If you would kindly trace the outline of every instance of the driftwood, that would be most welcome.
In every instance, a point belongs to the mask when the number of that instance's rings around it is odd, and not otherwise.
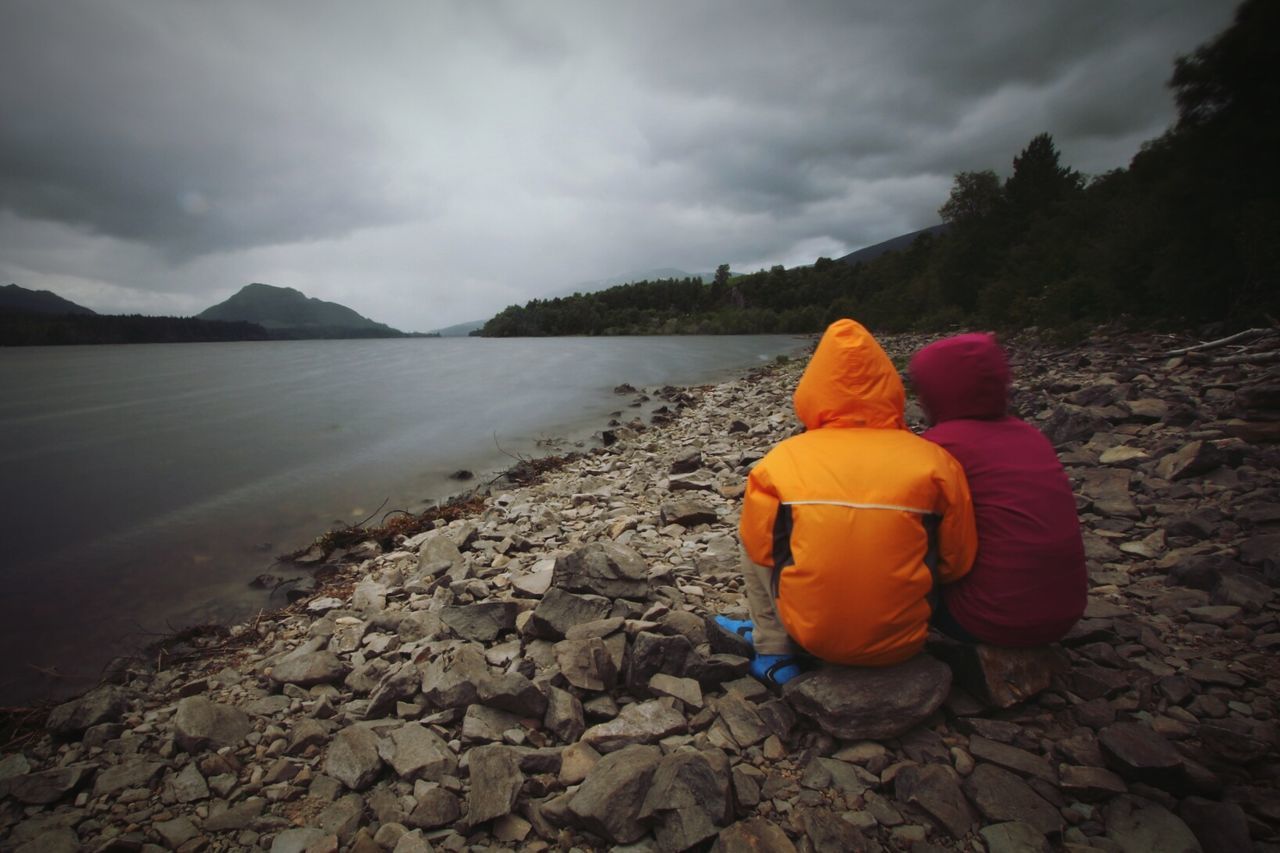
[[[1161,357],[1171,357],[1220,348],[1235,343],[1251,340],[1272,330],[1257,328],[1252,328],[1223,338],[1165,352]]]
[[[1280,362],[1280,349],[1268,351],[1249,353],[1227,356],[1223,356],[1210,359],[1208,363],[1214,365],[1252,364],[1259,365]]]

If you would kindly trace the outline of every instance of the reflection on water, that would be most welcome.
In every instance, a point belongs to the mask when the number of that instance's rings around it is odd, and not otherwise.
[[[785,336],[327,341],[0,349],[0,451],[4,520],[0,533],[0,705],[24,701],[45,691],[81,688],[93,682],[108,658],[182,626],[240,618],[269,603],[265,592],[249,589],[246,582],[271,567],[272,555],[295,549],[335,524],[359,522],[380,507],[414,510],[458,488],[446,476],[459,468],[500,469],[515,454],[535,454],[540,437],[584,437],[630,401],[611,392],[620,383],[642,386],[704,382],[796,349],[801,342]]]

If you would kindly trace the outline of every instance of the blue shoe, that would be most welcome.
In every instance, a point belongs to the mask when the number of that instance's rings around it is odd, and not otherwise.
[[[715,622],[720,626],[731,633],[734,633],[742,637],[750,644],[752,641],[754,624],[749,620],[734,620],[722,615],[715,616]]]
[[[757,655],[751,663],[749,670],[752,676],[770,686],[779,687],[801,673],[798,658],[794,655]]]

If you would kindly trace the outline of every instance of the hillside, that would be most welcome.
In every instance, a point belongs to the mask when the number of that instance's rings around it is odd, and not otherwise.
[[[97,314],[92,310],[65,299],[49,291],[43,290],[32,290],[11,284],[0,288],[0,313],[23,314],[76,315],[90,316]]]
[[[852,265],[871,262],[888,252],[902,251],[911,246],[918,238],[928,235],[939,235],[946,232],[947,225],[943,223],[895,237],[885,241],[863,248],[837,259],[842,262]]]
[[[197,315],[197,319],[248,322],[258,324],[278,337],[397,337],[403,334],[387,325],[371,320],[342,305],[310,297],[293,288],[251,283],[225,301],[209,308]]]

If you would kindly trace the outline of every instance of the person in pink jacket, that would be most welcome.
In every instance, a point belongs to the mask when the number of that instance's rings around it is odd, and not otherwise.
[[[1082,616],[1088,595],[1086,562],[1073,490],[1050,442],[1038,429],[1006,412],[1010,374],[1005,354],[991,334],[963,334],[938,341],[917,352],[909,366],[910,377],[931,426],[923,436],[947,449],[964,468],[973,501],[979,546],[971,572],[959,581],[943,586],[933,625],[958,639],[1012,647],[1039,645],[1059,640]]]

